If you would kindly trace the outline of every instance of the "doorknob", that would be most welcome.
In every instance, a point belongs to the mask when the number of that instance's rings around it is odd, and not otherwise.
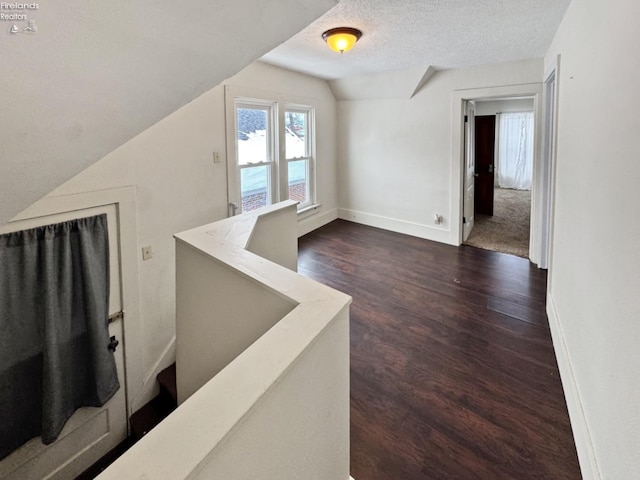
[[[474,173],[474,177],[479,177],[479,174],[478,173]]]
[[[115,352],[118,345],[119,345],[119,342],[114,335],[110,337],[110,342],[108,346],[108,348],[111,352]]]

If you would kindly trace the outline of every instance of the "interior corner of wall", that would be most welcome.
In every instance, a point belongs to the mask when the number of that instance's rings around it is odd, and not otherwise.
[[[314,214],[299,220],[298,223],[298,237],[305,235],[335,220],[339,217],[337,208],[326,211],[322,211],[320,207],[318,212]]]
[[[131,412],[135,412],[151,400],[158,393],[158,384],[156,378],[159,373],[170,365],[175,362],[176,356],[176,336],[174,335],[169,342],[151,369],[145,373],[143,382],[135,397],[130,400]]]

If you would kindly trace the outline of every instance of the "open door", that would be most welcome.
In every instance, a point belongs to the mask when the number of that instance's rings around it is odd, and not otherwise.
[[[480,115],[475,117],[475,164],[476,168],[475,175],[475,213],[484,215],[493,216],[494,200],[494,183],[495,175],[494,171],[495,155],[495,129],[496,115]]]
[[[109,311],[110,317],[109,334],[116,337],[120,344],[115,351],[115,357],[120,388],[116,393],[103,407],[95,408],[88,407],[77,410],[68,421],[56,441],[49,445],[44,445],[39,436],[32,439],[0,461],[0,480],[21,480],[30,479],[65,480],[74,478],[127,438],[127,420],[125,386],[122,304],[118,209],[115,203],[98,207],[16,221],[0,227],[0,234],[27,229],[105,213],[107,214],[110,258],[110,290]]]
[[[474,225],[475,176],[475,154],[474,150],[475,140],[475,104],[471,101],[466,102],[464,121],[464,140],[465,162],[464,169],[465,173],[464,180],[463,229],[463,241],[467,240]]]
[[[541,234],[540,247],[540,255],[538,266],[543,269],[548,269],[551,261],[552,230],[555,181],[554,176],[555,166],[556,107],[557,96],[556,79],[556,66],[548,76],[545,82],[543,95],[544,103],[544,119],[543,146],[541,162],[541,189],[540,230]]]

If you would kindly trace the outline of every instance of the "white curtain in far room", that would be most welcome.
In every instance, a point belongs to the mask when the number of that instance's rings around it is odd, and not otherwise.
[[[534,117],[532,112],[519,112],[515,113],[499,113],[499,144],[497,185],[501,188],[508,188],[522,190],[530,190],[532,183],[533,159]]]

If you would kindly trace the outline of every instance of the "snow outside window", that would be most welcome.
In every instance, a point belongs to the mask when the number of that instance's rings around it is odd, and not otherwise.
[[[273,189],[275,172],[274,149],[275,142],[273,121],[274,113],[274,104],[264,104],[236,103],[236,159],[239,172],[241,204],[241,212],[250,211],[273,203],[274,195]]]
[[[286,199],[291,199],[299,202],[298,209],[315,204],[313,151],[315,147],[314,122],[314,110],[312,106],[260,99],[248,98],[236,98],[233,100],[235,153],[230,160],[235,160],[235,166],[228,169],[231,205],[237,205],[236,213],[250,211]]]
[[[311,130],[310,126],[311,108],[305,107],[289,108],[284,113],[285,127],[285,153],[287,165],[288,198],[299,202],[299,209],[311,204],[313,183],[309,181],[312,177],[311,146]]]

